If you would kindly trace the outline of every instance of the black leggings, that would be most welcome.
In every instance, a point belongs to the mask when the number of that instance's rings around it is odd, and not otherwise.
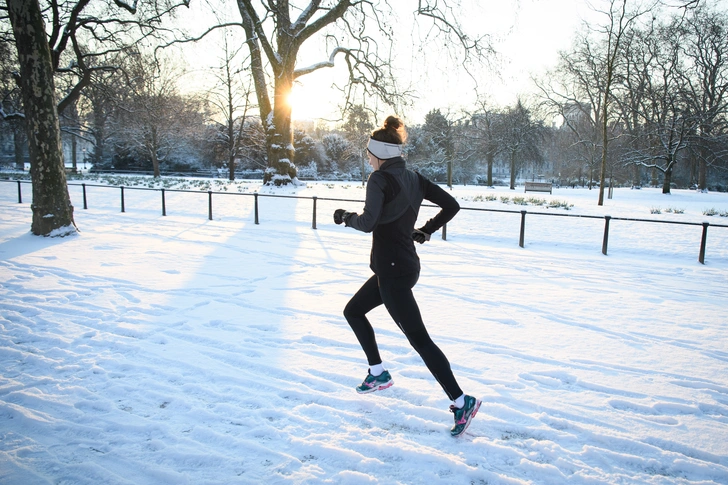
[[[451,400],[455,400],[463,394],[452,372],[449,362],[444,354],[431,339],[424,325],[420,311],[413,295],[412,290],[419,277],[419,273],[393,278],[379,278],[374,274],[352,298],[345,308],[344,315],[355,334],[367,357],[370,366],[382,363],[373,328],[366,317],[367,313],[383,303],[390,315],[402,331],[414,349],[419,353],[425,364]]]

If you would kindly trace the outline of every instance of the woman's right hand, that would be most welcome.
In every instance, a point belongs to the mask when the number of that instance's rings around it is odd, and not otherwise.
[[[334,213],[333,217],[334,221],[337,225],[339,225],[346,222],[346,220],[351,214],[352,213],[346,211],[343,209],[337,209]]]

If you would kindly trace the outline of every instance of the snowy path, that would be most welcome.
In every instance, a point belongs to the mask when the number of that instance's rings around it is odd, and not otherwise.
[[[30,237],[28,204],[13,203],[13,185],[0,183],[0,421],[0,483],[218,484],[257,483],[723,484],[728,483],[728,259],[714,246],[712,264],[699,265],[694,257],[673,257],[681,248],[663,247],[657,255],[636,249],[607,257],[581,244],[579,230],[566,234],[564,246],[535,245],[522,249],[493,235],[484,239],[466,232],[479,215],[462,213],[447,242],[435,238],[420,249],[424,272],[415,291],[431,333],[450,359],[463,389],[484,399],[482,409],[464,437],[451,439],[448,401],[400,332],[380,308],[372,313],[384,359],[396,381],[391,390],[361,397],[352,390],[367,372],[363,355],[341,314],[346,301],[368,276],[369,237],[334,225],[321,215],[318,231],[310,229],[309,201],[298,201],[301,215],[295,224],[272,221],[255,226],[243,201],[237,212],[212,221],[184,215],[161,216],[151,209],[122,214],[101,208],[75,212],[81,236],[57,240]]]

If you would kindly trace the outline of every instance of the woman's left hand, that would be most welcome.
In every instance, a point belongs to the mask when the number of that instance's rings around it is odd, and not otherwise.
[[[430,234],[429,234],[425,232],[420,229],[414,229],[413,233],[412,234],[412,239],[417,242],[421,244],[425,242],[430,240]]]

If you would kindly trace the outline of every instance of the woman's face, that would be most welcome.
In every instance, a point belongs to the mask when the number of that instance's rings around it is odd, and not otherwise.
[[[368,153],[369,163],[371,167],[372,167],[374,171],[378,170],[381,163],[380,160],[373,155],[369,152],[366,153]]]

